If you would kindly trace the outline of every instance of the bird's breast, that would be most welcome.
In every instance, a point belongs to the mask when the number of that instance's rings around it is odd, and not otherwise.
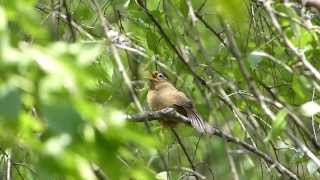
[[[159,110],[168,107],[172,107],[175,103],[175,99],[172,94],[175,92],[173,92],[168,90],[162,89],[164,90],[151,90],[149,91],[147,96],[147,100],[149,107],[153,110]]]

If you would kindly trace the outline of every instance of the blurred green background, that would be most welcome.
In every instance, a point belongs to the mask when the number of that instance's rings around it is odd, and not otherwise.
[[[148,110],[146,99],[148,84],[144,78],[156,69],[164,72],[173,83],[193,100],[197,109],[206,121],[234,136],[253,145],[290,169],[302,179],[320,179],[317,165],[283,133],[284,129],[292,133],[318,156],[318,150],[313,148],[310,141],[288,117],[284,107],[289,107],[316,138],[319,131],[317,114],[320,110],[318,103],[320,84],[301,64],[298,57],[291,52],[280,37],[263,5],[259,1],[221,0],[151,0],[146,2],[147,13],[139,4],[140,0],[97,0],[100,9],[112,27],[107,38],[104,33],[99,17],[91,2],[82,0],[0,0],[0,179],[8,179],[8,161],[11,179],[97,179],[102,178],[120,180],[179,179],[190,179],[191,167],[185,155],[171,131],[163,128],[155,121],[150,122],[151,134],[142,123],[125,122],[125,115],[140,113],[133,101],[121,72],[114,58],[110,43],[116,46],[135,93],[144,110]],[[188,126],[180,125],[177,130],[198,172],[208,179],[282,179],[275,169],[256,156],[237,145],[226,142],[221,138],[201,136]],[[285,35],[295,46],[303,51],[310,62],[318,69],[320,65],[319,31],[306,28],[291,19],[304,22],[304,18],[296,6],[276,1],[272,6],[275,11],[287,16],[277,16]],[[225,24],[228,24],[245,61],[245,65],[262,95],[270,101],[269,107],[277,115],[274,122],[269,118],[252,94],[235,58],[223,43],[227,44]],[[319,28],[318,12],[314,9],[307,9],[305,13],[310,15],[308,22]],[[187,63],[183,63],[170,44],[171,42]],[[301,106],[310,101],[314,102],[305,110],[300,110]],[[206,86],[200,83],[195,75],[206,81]],[[225,103],[224,99],[229,99],[233,107]],[[276,101],[281,102],[284,106],[274,105]],[[213,33],[212,29],[219,35],[220,39]],[[155,22],[161,26],[161,32]]]

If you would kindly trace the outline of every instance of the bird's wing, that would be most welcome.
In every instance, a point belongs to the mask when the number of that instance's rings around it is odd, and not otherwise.
[[[206,127],[205,123],[202,119],[198,114],[193,106],[193,105],[190,99],[187,98],[185,94],[179,91],[177,92],[179,93],[174,93],[174,99],[176,100],[174,105],[177,107],[177,111],[182,114],[189,118],[192,126],[193,127],[199,132],[202,133],[206,133]]]

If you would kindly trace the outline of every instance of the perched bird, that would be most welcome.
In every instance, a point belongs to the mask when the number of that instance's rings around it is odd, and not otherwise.
[[[196,111],[193,105],[191,100],[182,92],[176,89],[173,84],[171,84],[163,74],[157,71],[152,73],[152,77],[148,78],[150,82],[149,90],[147,96],[147,101],[150,108],[155,111],[160,110],[167,107],[171,107],[175,108],[177,112],[189,118],[192,126],[200,133],[206,133],[206,128],[205,124]],[[174,127],[179,123],[175,121],[161,121],[161,124],[165,126]]]

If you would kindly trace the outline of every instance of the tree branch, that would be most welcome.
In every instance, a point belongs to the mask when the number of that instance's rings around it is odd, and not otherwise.
[[[124,80],[124,81],[128,88],[132,98],[136,106],[140,113],[144,113],[144,111],[140,102],[133,88],[133,86],[129,76],[125,69],[125,67],[122,61],[118,50],[116,46],[116,43],[110,39],[110,31],[112,28],[111,24],[109,22],[105,17],[101,11],[100,7],[97,1],[95,0],[91,0],[92,5],[95,10],[96,10],[99,17],[102,28],[103,28],[106,39],[110,41],[110,47],[119,70]],[[161,160],[162,160],[166,170],[168,169],[167,165],[161,152],[158,148],[157,152]],[[150,135],[152,132],[147,120],[146,118],[144,121],[143,121],[147,131]]]
[[[271,5],[272,3],[272,1],[268,0],[264,0],[263,3],[264,6],[271,19],[271,21],[273,25],[281,36],[285,46],[294,54],[297,56],[297,57],[302,63],[311,73],[317,81],[320,81],[320,73],[309,61],[305,55],[305,53],[301,50],[295,47],[294,45],[286,35],[283,31],[280,24],[275,15],[273,9]]]
[[[262,159],[268,164],[273,166],[281,175],[288,177],[292,179],[298,179],[298,176],[283,165],[277,161],[272,159],[269,155],[261,151],[255,147],[242,140],[222,131],[220,129],[213,127],[207,123],[206,124],[206,131],[207,135],[213,135],[218,137],[221,138],[227,142],[229,142],[238,145]],[[132,115],[128,115],[126,119],[129,121],[134,122],[140,122],[157,120],[166,121],[175,121],[190,124],[190,119],[176,112],[174,108],[164,108],[164,109],[157,111],[150,111],[142,113]]]
[[[72,25],[72,17],[70,12],[68,8],[66,0],[62,0],[64,1],[62,2],[65,9],[66,14],[66,18],[68,26],[70,30],[72,43],[73,42],[77,41],[76,40],[76,35]]]
[[[6,158],[6,180],[11,180],[12,178],[12,165],[11,154],[10,150],[8,150]]]
[[[123,49],[134,53],[144,57],[148,57],[148,56],[145,52],[144,48],[134,43],[124,34],[118,33],[117,31],[118,34],[116,35],[117,37],[113,39],[114,43],[117,48]],[[38,5],[37,4],[36,9],[43,13],[47,14],[51,14],[61,19],[64,23],[68,24],[67,15],[62,13],[59,11],[52,10],[52,11],[47,7],[43,5]],[[74,29],[91,41],[98,41],[94,36],[94,35],[89,32],[85,29],[84,30],[83,25],[82,25],[76,22],[71,18],[70,23]]]
[[[205,80],[196,73],[194,69],[183,56],[179,51],[179,50],[175,45],[170,39],[161,25],[152,14],[144,5],[139,3],[140,6],[153,23],[154,23],[158,30],[160,34],[165,40],[170,47],[176,54],[180,60],[181,60],[183,64],[185,64],[188,69],[191,73],[202,85],[206,85],[207,84]]]

